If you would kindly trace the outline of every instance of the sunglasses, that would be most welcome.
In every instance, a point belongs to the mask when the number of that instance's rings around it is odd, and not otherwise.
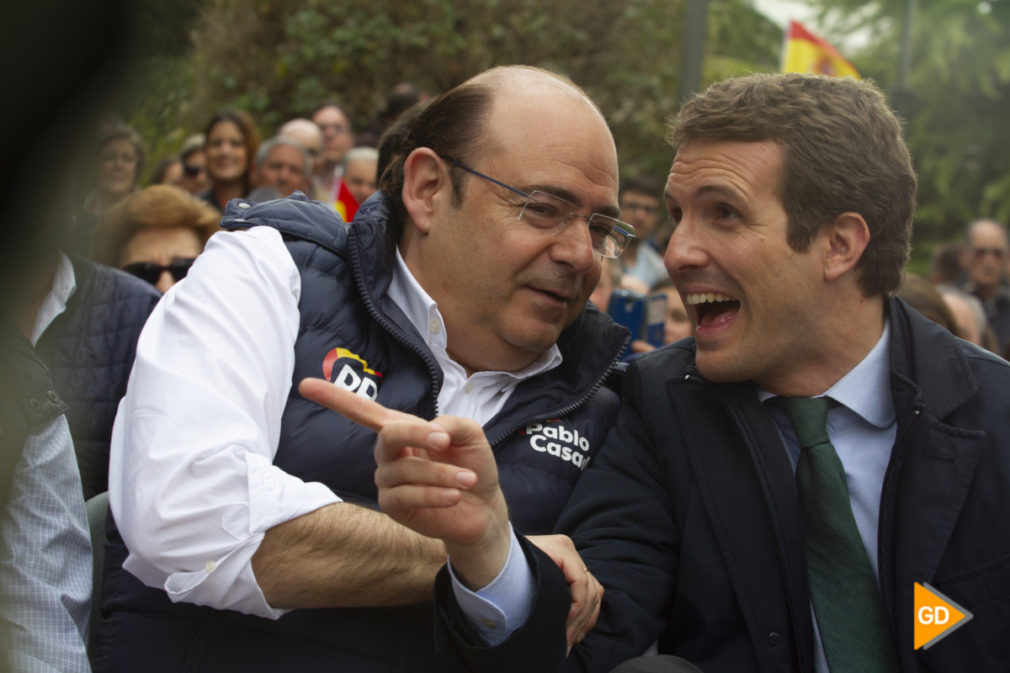
[[[185,175],[191,177],[195,177],[206,170],[204,166],[192,165],[187,164],[183,163],[183,168]]]
[[[152,262],[137,262],[125,265],[122,270],[143,280],[152,285],[156,285],[164,271],[168,271],[176,282],[181,281],[187,274],[194,261],[193,257],[174,260],[169,265],[159,265]]]

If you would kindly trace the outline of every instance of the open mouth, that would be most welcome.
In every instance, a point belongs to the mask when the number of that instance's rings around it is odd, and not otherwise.
[[[695,309],[698,327],[702,329],[715,326],[732,318],[740,308],[740,302],[727,294],[711,293],[690,293],[685,298],[686,304]]]

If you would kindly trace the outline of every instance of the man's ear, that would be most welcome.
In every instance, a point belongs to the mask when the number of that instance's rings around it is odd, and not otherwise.
[[[404,163],[404,180],[402,194],[402,200],[408,216],[416,228],[425,234],[429,233],[435,214],[438,210],[440,199],[446,194],[451,194],[451,182],[447,171],[436,153],[430,149],[422,147],[414,150],[409,154]]]
[[[834,280],[856,267],[870,240],[869,226],[860,214],[853,212],[839,214],[834,221],[824,227],[824,233],[827,237],[827,250],[824,261],[825,280]]]

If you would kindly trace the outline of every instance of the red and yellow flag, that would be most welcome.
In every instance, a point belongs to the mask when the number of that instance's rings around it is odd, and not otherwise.
[[[345,222],[352,221],[360,205],[347,188],[345,183],[341,178],[338,193],[334,205],[335,208]]]
[[[820,74],[829,76],[859,78],[859,72],[833,46],[809,30],[799,22],[791,20],[785,38],[782,72],[788,73]]]

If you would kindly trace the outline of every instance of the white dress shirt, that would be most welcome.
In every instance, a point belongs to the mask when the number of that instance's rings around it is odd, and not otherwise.
[[[252,573],[251,560],[267,529],[340,500],[329,488],[318,482],[306,482],[272,465],[294,366],[294,346],[299,326],[298,303],[301,289],[299,273],[277,230],[256,226],[248,231],[216,233],[185,278],[166,293],[143,329],[126,397],[121,402],[112,437],[109,481],[110,505],[130,554],[123,566],[147,585],[165,590],[171,599],[276,618],[286,612],[269,606]],[[480,372],[470,377],[444,353],[444,323],[431,298],[422,291],[399,257],[389,294],[428,343],[446,375],[438,400],[440,412],[470,417],[483,423],[501,408],[519,381],[559,365],[561,357],[556,347],[521,372]]]

